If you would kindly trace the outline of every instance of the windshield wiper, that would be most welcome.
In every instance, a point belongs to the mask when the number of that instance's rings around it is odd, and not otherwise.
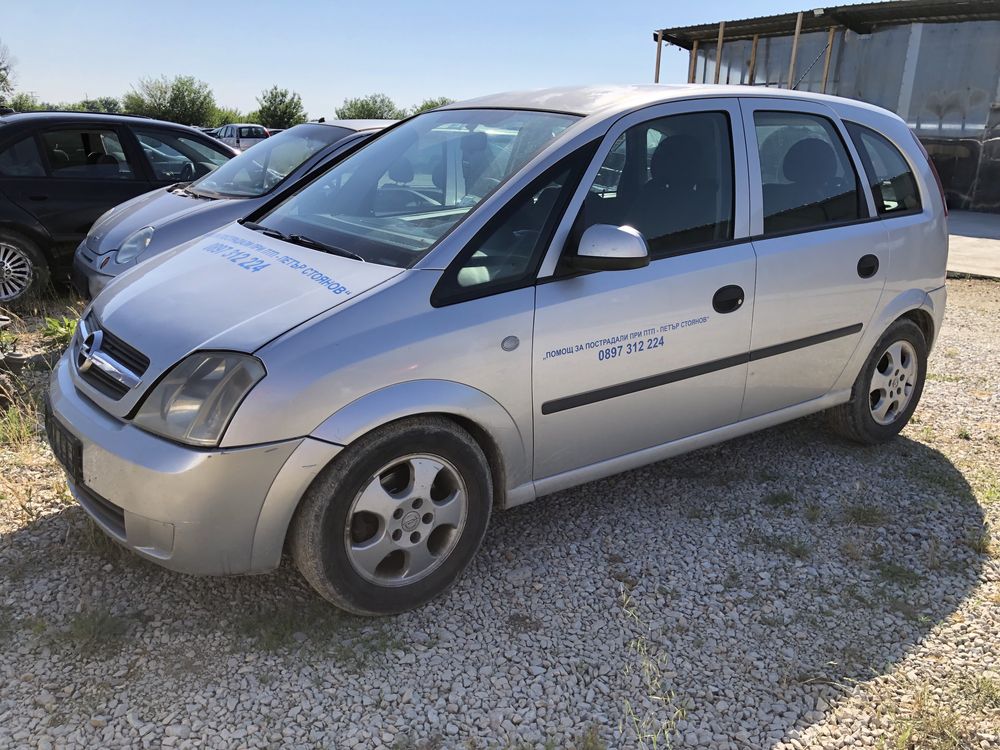
[[[333,246],[303,235],[297,234],[293,234],[283,238],[288,242],[335,255],[365,262],[363,257],[348,250]]]
[[[290,241],[290,238],[282,232],[248,220],[242,219],[237,222],[244,227],[253,231],[257,231],[273,238],[285,241]]]

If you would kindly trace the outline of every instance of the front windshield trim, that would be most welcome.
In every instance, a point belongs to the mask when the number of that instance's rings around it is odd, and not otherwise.
[[[553,133],[530,150],[505,174],[472,203],[464,205],[441,205],[433,211],[422,213],[381,214],[374,218],[388,219],[397,218],[404,221],[417,220],[433,214],[461,214],[437,236],[426,238],[426,244],[417,236],[411,237],[411,246],[397,245],[394,250],[397,254],[405,252],[414,257],[393,259],[364,257],[367,262],[402,269],[413,268],[432,252],[485,204],[489,204],[493,195],[513,181],[543,153],[562,138],[564,132],[586,117],[582,113],[530,107],[478,106],[464,106],[437,109],[415,115],[398,122],[352,148],[335,161],[311,174],[292,190],[262,206],[246,218],[267,226],[272,217],[333,171],[347,162],[347,158],[359,152],[378,147],[379,143],[402,127],[422,118],[434,116],[457,116],[463,113],[508,113],[512,116],[518,113],[534,113],[566,119],[564,123],[552,120]],[[369,236],[354,238],[358,243],[369,242],[375,233],[391,233],[390,229],[368,226]],[[504,125],[495,122],[474,124],[472,130],[458,132],[470,134],[479,126],[503,129]],[[328,215],[329,220],[337,224],[345,223],[345,217]],[[345,246],[344,240],[330,244]],[[298,221],[311,229],[316,226]],[[291,217],[279,217],[279,220],[289,221]],[[446,131],[449,124],[446,120],[442,125]],[[362,248],[352,248],[357,251],[364,256]],[[325,228],[333,231],[333,225]],[[514,138],[520,138],[520,132]]]

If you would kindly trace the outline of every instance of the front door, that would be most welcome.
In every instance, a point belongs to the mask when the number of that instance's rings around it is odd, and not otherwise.
[[[866,181],[859,179],[858,157],[837,116],[826,105],[769,98],[749,98],[741,100],[749,150],[752,243],[757,256],[757,278],[747,391],[741,418],[750,418],[825,395],[837,380],[872,317],[883,290],[889,258],[887,233],[875,214]]]
[[[714,99],[661,105],[626,116],[610,130],[573,199],[542,268],[537,289],[532,367],[535,443],[534,478],[541,479],[738,421],[744,392],[755,285],[755,257],[748,235],[746,158],[739,105],[735,100]],[[574,274],[569,258],[581,232],[592,224],[630,225],[644,234],[652,260],[646,268]]]

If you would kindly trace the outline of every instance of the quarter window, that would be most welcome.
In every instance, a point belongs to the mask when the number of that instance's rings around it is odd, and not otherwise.
[[[0,175],[11,177],[45,177],[45,172],[37,146],[33,137],[29,136],[18,141],[0,151]]]
[[[97,179],[131,179],[134,173],[133,168],[125,154],[117,134],[110,130],[59,129],[41,133],[42,143],[54,176],[61,177]]]
[[[729,117],[723,112],[701,112],[669,116],[634,126],[620,136],[605,159],[589,191],[574,231],[578,234],[593,224],[629,225],[642,233],[654,258],[733,239],[733,164]]]
[[[857,176],[845,147],[832,122],[826,117],[802,113],[759,111],[754,116],[761,172],[765,234],[814,229],[855,220],[862,217],[860,202],[862,198]]]
[[[898,149],[887,139],[873,130],[855,123],[847,122],[846,126],[856,148],[860,155],[869,178],[877,211],[880,215],[907,212],[918,212],[921,208],[921,202],[915,178],[906,161]]]

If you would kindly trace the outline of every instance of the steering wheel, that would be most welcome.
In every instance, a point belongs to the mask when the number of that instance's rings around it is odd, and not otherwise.
[[[195,171],[193,163],[187,160],[182,167],[180,173],[180,182],[191,182],[195,177]]]

